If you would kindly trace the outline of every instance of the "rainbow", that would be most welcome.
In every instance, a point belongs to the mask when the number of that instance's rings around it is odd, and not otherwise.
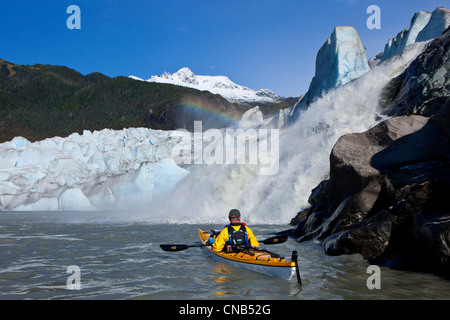
[[[236,124],[241,119],[241,115],[235,110],[220,110],[218,106],[213,105],[202,99],[194,97],[186,97],[181,99],[178,105],[180,107],[187,113],[189,113],[198,117],[198,120],[204,120],[211,119],[232,125]]]

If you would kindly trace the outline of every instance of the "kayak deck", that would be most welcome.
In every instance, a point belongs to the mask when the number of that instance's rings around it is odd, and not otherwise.
[[[211,254],[220,261],[226,260],[231,264],[274,277],[279,277],[290,280],[297,274],[297,280],[300,282],[298,270],[298,263],[296,257],[296,251],[295,254],[295,259],[288,260],[282,257],[272,255],[270,252],[263,250],[250,249],[252,252],[244,251],[230,253],[224,252],[217,252],[213,250],[211,246],[205,246],[204,248]],[[198,229],[201,240],[203,244],[208,244],[211,234],[200,229]]]

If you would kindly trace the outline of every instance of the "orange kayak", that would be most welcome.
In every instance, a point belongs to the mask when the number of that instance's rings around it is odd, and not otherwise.
[[[298,282],[301,284],[301,282],[297,258],[297,252],[293,250],[292,258],[289,260],[264,250],[260,250],[252,249],[229,253],[225,252],[217,252],[213,250],[211,246],[204,246],[205,250],[220,261],[225,261],[233,265],[251,270],[263,274],[274,277],[278,277],[290,280],[296,277]],[[198,229],[199,235],[201,240],[204,245],[208,244],[212,235],[208,232]]]

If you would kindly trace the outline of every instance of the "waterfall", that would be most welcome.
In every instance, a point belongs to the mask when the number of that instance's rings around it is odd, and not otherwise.
[[[402,54],[395,56],[376,67],[359,78],[328,92],[302,112],[295,124],[279,131],[279,168],[277,173],[272,175],[260,175],[261,164],[228,164],[196,165],[191,168],[191,173],[179,182],[168,198],[152,208],[152,217],[164,222],[185,223],[225,223],[229,210],[235,208],[240,209],[244,221],[253,224],[286,224],[302,209],[308,206],[307,201],[312,189],[324,179],[328,179],[329,167],[329,155],[337,139],[344,134],[366,131],[385,118],[380,114],[379,101],[381,92],[391,79],[399,75],[423,50],[427,43],[422,42],[411,45]],[[256,143],[262,143],[260,138]]]

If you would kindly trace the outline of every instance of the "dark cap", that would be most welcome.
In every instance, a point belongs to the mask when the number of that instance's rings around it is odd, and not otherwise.
[[[229,218],[230,220],[234,218],[240,218],[241,216],[240,211],[236,209],[232,209],[229,213]]]

